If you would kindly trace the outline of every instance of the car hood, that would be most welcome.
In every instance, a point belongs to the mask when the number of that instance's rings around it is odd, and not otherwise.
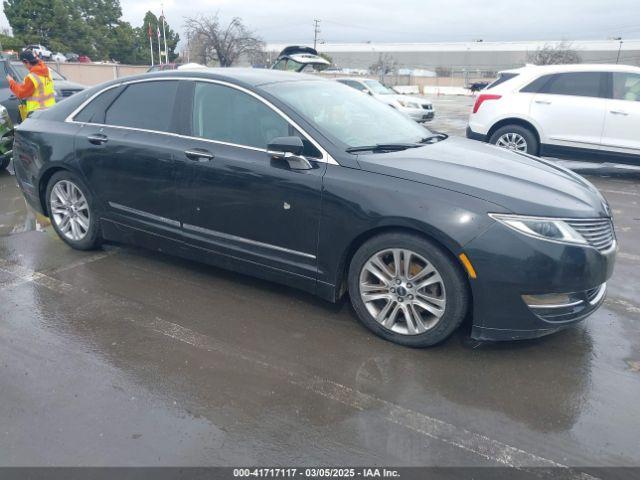
[[[408,95],[403,95],[399,94],[394,96],[398,100],[402,100],[417,103],[418,105],[431,104],[433,103],[431,101],[424,98]]]
[[[358,157],[361,168],[365,170],[428,184],[469,195],[494,203],[513,213],[534,216],[571,217],[581,218],[610,216],[604,198],[593,185],[578,175],[564,168],[534,157],[513,152],[483,143],[458,137],[451,137],[440,142],[398,152],[365,154]]]

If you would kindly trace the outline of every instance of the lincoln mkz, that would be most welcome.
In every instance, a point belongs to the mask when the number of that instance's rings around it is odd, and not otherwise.
[[[347,294],[361,323],[382,338],[407,346],[426,347],[447,339],[468,317],[473,338],[484,340],[511,340],[537,337],[560,330],[587,317],[603,303],[617,248],[611,212],[600,192],[582,177],[554,164],[526,154],[432,132],[384,104],[339,83],[297,73],[251,69],[158,72],[121,79],[81,92],[48,110],[36,113],[16,130],[14,155],[17,180],[31,206],[48,217],[61,239],[75,249],[93,249],[103,241],[130,243],[193,259],[305,290],[335,303]]]

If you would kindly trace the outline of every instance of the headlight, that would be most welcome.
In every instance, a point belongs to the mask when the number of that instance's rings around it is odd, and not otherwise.
[[[534,217],[530,217],[517,215],[489,214],[495,220],[520,233],[539,239],[556,242],[583,245],[588,242],[575,230],[563,220],[554,218]]]

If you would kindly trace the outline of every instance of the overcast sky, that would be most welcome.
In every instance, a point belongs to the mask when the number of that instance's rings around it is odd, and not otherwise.
[[[604,39],[610,37],[640,38],[640,0],[393,0],[165,0],[164,5],[168,21],[180,27],[185,16],[219,11],[225,18],[239,16],[268,42],[313,42],[313,19],[321,19],[321,39],[327,42],[360,42],[364,41],[401,42],[462,41],[479,39],[498,40]],[[135,25],[140,24],[146,10],[160,11],[160,1],[134,0],[121,0],[126,19]]]
[[[308,43],[313,41],[313,19],[321,19],[321,40],[328,42],[417,42],[487,40],[506,40],[605,39],[609,37],[640,38],[640,0],[362,0],[164,0],[164,7],[167,18],[173,27],[181,31],[184,17],[202,13],[214,13],[218,10],[225,20],[238,15],[267,42],[282,43]],[[146,11],[151,10],[159,14],[162,1],[134,0],[121,0],[125,19],[139,27]],[[6,18],[1,21],[6,26]]]

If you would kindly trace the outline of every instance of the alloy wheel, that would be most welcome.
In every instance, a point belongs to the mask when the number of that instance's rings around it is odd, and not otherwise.
[[[511,150],[519,151],[523,152],[527,152],[528,147],[526,139],[521,135],[517,133],[506,133],[500,136],[496,144],[497,146]]]
[[[77,185],[68,180],[61,180],[55,184],[51,191],[50,200],[51,215],[54,222],[59,231],[68,239],[74,241],[79,241],[85,238],[89,230],[91,217],[89,205],[85,196]]]
[[[446,302],[446,294],[443,279],[433,264],[417,253],[406,249],[387,249],[374,254],[363,266],[360,274],[359,283],[360,296],[367,310],[378,323],[388,330],[403,335],[418,335],[433,329],[439,322],[445,312]]]

